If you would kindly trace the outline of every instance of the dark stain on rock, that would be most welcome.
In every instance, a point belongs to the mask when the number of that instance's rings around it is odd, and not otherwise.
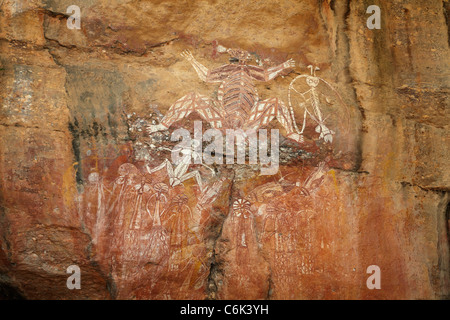
[[[107,290],[109,293],[112,299],[116,299],[118,291],[117,288],[117,286],[113,278],[112,274],[109,274],[107,280],[106,284]]]
[[[449,13],[450,3],[447,1],[443,1],[443,9],[445,18],[448,31],[448,43],[450,47],[450,35],[449,18]]]
[[[445,223],[446,221],[446,232],[448,244],[448,248],[450,248],[450,201],[447,205],[446,212]],[[449,255],[450,257],[450,252]]]
[[[83,184],[82,172],[82,168],[80,164],[81,162],[80,141],[80,137],[79,126],[77,118],[75,118],[73,123],[69,121],[69,126],[68,128],[72,136],[72,146],[74,157],[75,163],[76,161],[79,165],[78,166],[78,170],[76,170],[76,177],[77,187],[79,184]]]
[[[120,122],[117,110],[123,104],[122,95],[126,88],[123,82],[121,74],[115,71],[91,68],[77,67],[67,67],[67,79],[66,87],[68,94],[68,105],[72,116],[77,117],[79,124],[80,132],[86,132],[86,136],[92,136],[97,137],[101,132],[106,136],[110,136],[116,139]],[[95,88],[91,85],[95,82]]]
[[[0,283],[0,300],[24,300],[26,299],[20,289],[9,284],[5,283]]]
[[[119,132],[126,132],[126,126],[121,118],[121,113],[118,112],[123,105],[123,94],[127,89],[120,73],[114,70],[99,69],[94,67],[80,66],[66,66],[67,75],[66,79],[67,103],[72,121],[69,126],[73,139],[72,143],[75,159],[79,164],[82,159],[82,155],[86,154],[93,142],[96,146],[98,154],[105,154],[107,146],[113,144],[120,145],[124,139],[120,137]],[[83,183],[81,163],[77,174],[77,183]]]

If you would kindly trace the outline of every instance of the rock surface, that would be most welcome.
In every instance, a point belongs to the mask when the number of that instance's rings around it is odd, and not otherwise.
[[[448,299],[450,287],[449,219],[450,211],[449,57],[448,1],[384,0],[374,1],[381,7],[381,29],[366,28],[368,1],[244,1],[239,0],[172,1],[86,0],[76,1],[81,10],[81,30],[66,27],[71,14],[66,12],[72,1],[0,0],[0,298],[64,299]],[[192,164],[185,173],[197,171],[203,184],[193,175],[176,186],[167,165],[149,173],[170,158],[170,135],[176,128],[186,128],[193,134],[193,123],[203,119],[194,113],[172,125],[168,130],[146,135],[145,126],[159,122],[174,102],[191,91],[215,99],[219,94],[218,84],[204,83],[180,53],[188,49],[198,61],[210,69],[229,63],[229,57],[221,48],[242,48],[253,54],[251,64],[269,68],[294,58],[296,65],[271,81],[256,83],[260,101],[276,97],[287,105],[291,97],[295,122],[301,130],[304,114],[300,95],[289,95],[289,85],[304,92],[309,89],[299,76],[311,74],[308,65],[319,66],[316,76],[326,80],[317,87],[322,108],[333,141],[325,141],[326,131],[308,118],[302,144],[289,140],[283,123],[273,119],[266,128],[280,130],[280,166],[276,175],[260,175],[260,165],[224,164],[209,168]],[[66,285],[68,266],[79,265],[81,272],[81,290],[69,290]],[[367,289],[368,266],[377,264],[381,271],[381,289]],[[203,120],[204,131],[211,125]]]

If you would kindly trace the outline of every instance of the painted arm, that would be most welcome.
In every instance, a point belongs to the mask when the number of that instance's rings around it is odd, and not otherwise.
[[[290,69],[295,67],[295,61],[292,59],[290,59],[285,62],[277,66],[269,68],[266,70],[265,71],[265,81],[269,81],[272,80],[278,76],[283,71],[287,69]]]
[[[156,167],[155,167],[152,169],[147,165],[146,164],[146,168],[149,174],[151,174],[160,170],[167,166],[168,170],[170,166],[171,169],[171,164],[169,160],[167,159],[165,159],[161,164]]]
[[[213,176],[215,176],[215,170],[207,165],[206,165],[202,163],[201,165],[210,170],[211,171]]]
[[[207,68],[197,61],[190,52],[189,50],[186,50],[182,52],[181,55],[183,57],[189,61],[196,71],[200,79],[206,82],[208,73],[208,68]]]

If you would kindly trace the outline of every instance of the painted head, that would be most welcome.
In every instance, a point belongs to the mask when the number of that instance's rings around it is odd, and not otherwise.
[[[244,50],[240,49],[227,49],[227,52],[231,55],[230,62],[235,62],[241,64],[245,63],[250,60],[252,59],[252,57],[250,53]]]
[[[310,87],[314,87],[314,88],[318,86],[319,82],[319,78],[314,76],[307,76],[306,81],[306,82]]]
[[[233,63],[245,64],[248,61],[252,59],[252,57],[250,53],[244,50],[236,48],[227,48],[215,42],[215,45],[217,45],[217,52],[221,53],[225,53],[226,52],[231,56],[229,60]]]
[[[313,88],[317,87],[319,83],[319,79],[320,78],[316,77],[316,71],[319,71],[320,69],[320,68],[316,66],[314,69],[313,65],[309,65],[308,68],[310,68],[311,72],[311,75],[306,78],[306,81],[309,86]]]

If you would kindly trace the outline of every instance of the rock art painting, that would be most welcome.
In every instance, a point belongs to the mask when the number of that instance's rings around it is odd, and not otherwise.
[[[38,299],[236,300],[405,299],[448,299],[450,284],[449,177],[448,44],[448,1],[381,0],[370,4],[363,1],[237,1],[74,1],[0,1],[0,300],[15,298]]]
[[[160,119],[158,124],[149,116],[125,113],[128,125],[128,134],[133,137],[133,156],[130,162],[126,162],[102,175],[95,171],[88,175],[86,189],[81,195],[79,214],[83,223],[93,238],[94,253],[115,282],[118,297],[155,298],[165,299],[190,297],[196,293],[205,295],[214,251],[206,245],[205,229],[210,228],[212,209],[217,198],[231,192],[226,220],[223,230],[233,235],[228,248],[235,252],[234,258],[241,285],[252,281],[251,270],[255,255],[262,253],[275,259],[264,263],[277,272],[273,279],[275,286],[289,287],[289,279],[298,274],[310,274],[314,272],[315,262],[310,251],[313,244],[310,231],[305,233],[315,214],[315,207],[304,208],[306,198],[313,198],[328,172],[331,156],[321,160],[312,155],[307,166],[294,176],[302,178],[293,181],[293,172],[284,175],[281,171],[268,182],[257,185],[248,193],[235,187],[225,187],[233,182],[228,172],[234,167],[226,169],[221,165],[194,162],[202,158],[200,142],[194,139],[187,145],[175,145],[167,139],[175,122],[182,127],[185,118],[194,112],[214,129],[260,129],[276,119],[285,130],[287,138],[293,141],[295,149],[302,150],[304,128],[312,126],[317,134],[315,138],[331,145],[336,128],[328,127],[328,115],[320,104],[324,101],[333,108],[335,102],[345,105],[332,85],[313,74],[296,76],[286,90],[289,107],[278,98],[260,99],[253,81],[272,81],[284,71],[292,71],[296,66],[292,59],[272,68],[264,68],[249,63],[253,55],[241,49],[225,49],[221,50],[230,55],[230,64],[209,70],[201,64],[186,50],[182,54],[192,65],[202,81],[220,84],[215,100],[193,92],[177,100]],[[292,195],[299,208],[275,206],[273,201]],[[300,80],[305,80],[310,89],[303,92],[298,91]],[[304,114],[301,130],[298,129],[296,114]],[[299,245],[306,255],[296,259]],[[172,153],[181,154],[176,164],[172,158]],[[325,83],[326,87],[318,91],[319,82]],[[287,292],[282,298],[295,298]],[[325,93],[334,94],[332,102]],[[346,119],[347,114],[340,114],[340,120]]]
[[[291,59],[277,66],[265,69],[255,65],[248,64],[252,57],[249,52],[241,49],[226,49],[222,47],[231,56],[230,60],[236,63],[227,64],[210,70],[198,62],[189,51],[181,53],[192,65],[201,80],[210,83],[220,83],[216,100],[195,93],[191,93],[179,99],[171,106],[159,125],[150,125],[148,129],[149,133],[169,128],[173,123],[182,119],[195,111],[214,128],[243,129],[257,129],[267,124],[276,117],[286,130],[287,136],[296,141],[302,141],[302,138],[294,128],[294,124],[289,110],[279,98],[271,98],[264,100],[259,100],[257,89],[253,83],[258,80],[266,82],[274,79],[282,72],[295,66],[295,62]]]

